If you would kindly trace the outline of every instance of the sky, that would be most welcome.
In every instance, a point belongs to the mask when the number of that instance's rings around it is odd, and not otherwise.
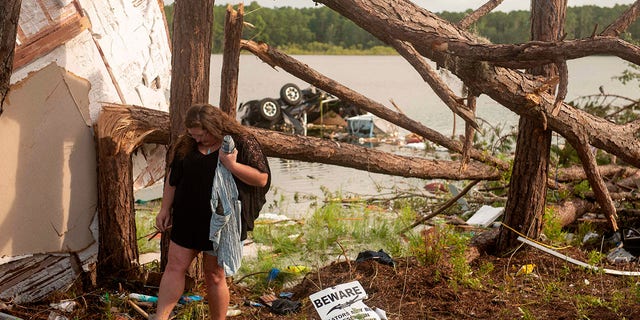
[[[432,12],[451,11],[465,11],[468,9],[476,9],[488,1],[485,0],[413,0],[414,3]],[[236,4],[243,2],[247,4],[255,1],[262,6],[271,8],[276,7],[288,6],[297,8],[306,7],[312,7],[316,4],[311,0],[219,0],[215,0],[215,5]],[[617,4],[631,4],[635,0],[568,0],[568,6],[597,5],[603,7],[611,7]],[[514,10],[529,10],[530,1],[524,0],[505,0],[493,11],[502,11],[506,12]],[[165,4],[170,4],[174,0],[165,0]]]

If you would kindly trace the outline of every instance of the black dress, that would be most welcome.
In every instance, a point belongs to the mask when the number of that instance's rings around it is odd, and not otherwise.
[[[211,190],[218,159],[218,151],[205,155],[196,150],[192,150],[182,159],[176,159],[171,166],[170,184],[176,187],[173,204],[173,219],[171,233],[171,240],[182,247],[203,251],[212,250],[212,243],[209,239],[209,229],[212,212],[210,206]]]
[[[171,233],[171,240],[182,247],[203,251],[212,250],[212,243],[209,239],[209,230],[212,211],[210,207],[211,191],[218,160],[218,151],[205,155],[196,150],[191,151],[182,159],[175,159],[171,165],[170,185],[176,187],[173,204],[173,219]],[[258,142],[253,136],[242,137],[233,136],[238,151],[237,162],[251,166],[269,174],[269,178],[266,187],[256,187],[247,185],[238,179],[234,177],[239,193],[239,199],[242,203],[241,231],[241,241],[247,238],[247,231],[253,230],[253,222],[258,216],[260,210],[266,201],[265,196],[270,187],[270,168]]]

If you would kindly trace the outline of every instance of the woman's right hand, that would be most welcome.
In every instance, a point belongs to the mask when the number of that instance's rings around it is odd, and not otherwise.
[[[156,217],[156,227],[159,231],[163,232],[167,230],[167,229],[171,227],[169,210],[167,209],[162,208]]]

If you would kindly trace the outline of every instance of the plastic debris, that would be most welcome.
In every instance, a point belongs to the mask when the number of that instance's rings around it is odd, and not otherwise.
[[[535,264],[528,264],[521,266],[519,270],[516,272],[516,276],[525,275],[531,274],[534,270],[536,266]]]
[[[379,316],[381,320],[388,320],[387,315],[386,317],[386,312],[382,309],[375,307],[373,309],[375,313]]]
[[[631,262],[635,260],[637,258],[622,247],[617,247],[610,251],[607,256],[607,260],[612,264],[626,264]]]
[[[278,276],[280,272],[281,271],[277,268],[272,268],[269,272],[268,276],[267,277],[267,281],[269,282],[275,280]]]
[[[393,266],[395,265],[395,261],[385,252],[381,249],[380,250],[376,252],[367,250],[359,253],[356,259],[356,262],[361,262],[372,259],[378,261],[378,262],[386,265]]]
[[[131,299],[144,302],[148,302],[157,303],[159,297],[135,293],[131,293],[127,296]]]
[[[291,299],[293,297],[293,293],[291,292],[281,292],[279,295],[280,299],[281,298]]]
[[[193,302],[202,301],[203,299],[203,297],[198,295],[185,295],[181,296],[178,302],[181,304],[187,304]]]
[[[21,318],[15,317],[11,315],[1,312],[0,313],[0,319],[7,320],[24,320]]]
[[[253,307],[265,307],[265,305],[261,303],[253,301],[245,301],[245,305]]]
[[[237,316],[242,314],[241,310],[235,309],[228,309],[226,315],[228,317]]]
[[[283,315],[296,312],[300,310],[301,306],[301,302],[285,299],[277,299],[273,301],[270,307],[271,311],[276,314]]]
[[[64,300],[58,303],[50,303],[50,307],[59,310],[66,312],[73,312],[73,311],[77,305],[76,301],[70,300]]]
[[[480,226],[485,228],[490,225],[499,217],[504,213],[504,207],[495,207],[484,205],[472,216],[466,222],[470,225]]]
[[[51,311],[47,319],[48,320],[67,320],[69,319],[65,316],[59,314],[54,311]],[[0,319],[3,319],[1,316]]]
[[[585,244],[593,244],[598,242],[600,238],[600,235],[597,233],[593,232],[589,232],[585,234],[582,240],[582,243]]]
[[[308,272],[309,270],[309,268],[303,265],[290,265],[292,266],[288,266],[285,270],[289,273],[295,273],[295,274],[299,273]]]

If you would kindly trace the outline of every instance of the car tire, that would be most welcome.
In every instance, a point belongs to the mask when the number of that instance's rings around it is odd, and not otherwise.
[[[260,101],[259,106],[259,110],[260,114],[265,120],[272,121],[279,119],[281,115],[281,109],[279,104],[277,100],[269,98],[265,98]]]
[[[283,86],[280,91],[280,97],[287,105],[292,106],[298,105],[302,100],[302,93],[298,86],[292,83],[288,83]]]

